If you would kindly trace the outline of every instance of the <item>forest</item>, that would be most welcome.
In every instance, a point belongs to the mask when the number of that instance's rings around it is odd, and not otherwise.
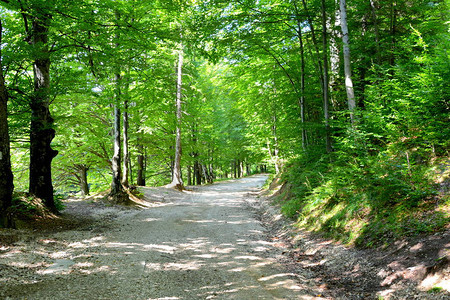
[[[38,198],[48,210],[56,213],[63,208],[62,199],[72,195],[80,197],[103,192],[111,203],[124,204],[135,187],[168,185],[177,189],[260,173],[269,173],[281,187],[276,198],[286,216],[297,221],[299,226],[313,230],[320,230],[336,239],[366,247],[382,244],[404,236],[442,231],[449,225],[449,127],[450,74],[449,3],[444,0],[228,0],[154,0],[150,1],[118,0],[0,0],[0,227],[12,227],[17,211],[29,209]]]

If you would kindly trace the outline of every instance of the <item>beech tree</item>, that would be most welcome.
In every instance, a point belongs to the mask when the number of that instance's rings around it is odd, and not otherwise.
[[[14,185],[13,184],[13,176],[11,168],[10,143],[8,125],[8,112],[7,108],[8,94],[5,84],[5,81],[3,73],[2,53],[0,48],[0,174],[2,174],[0,177],[0,227],[8,227],[11,221],[8,215],[8,210],[11,205]],[[3,27],[0,19],[0,46],[2,43],[2,37]]]
[[[355,97],[353,87],[353,83],[351,73],[351,61],[350,56],[349,37],[349,33],[347,23],[346,0],[340,0],[340,21],[342,30],[343,50],[344,62],[345,84],[347,95],[348,108],[350,113],[350,117],[352,124],[354,121],[354,111],[356,106],[355,101]]]
[[[180,190],[184,189],[182,180],[181,175],[181,157],[182,153],[181,136],[182,110],[181,104],[182,100],[182,83],[183,61],[183,50],[182,45],[178,51],[177,75],[176,94],[176,120],[177,124],[176,126],[175,149],[175,155],[173,168],[172,181],[170,185]]]
[[[25,38],[31,46],[30,56],[33,66],[33,94],[29,99],[29,103],[31,111],[30,132],[30,160],[29,193],[43,200],[44,204],[51,210],[56,212],[56,208],[53,196],[53,189],[51,171],[51,162],[58,152],[51,147],[51,143],[55,135],[55,131],[53,127],[53,120],[49,108],[51,99],[50,78],[51,50],[50,51],[49,32],[52,21],[52,11],[59,3],[56,1],[26,1],[28,2],[2,0],[2,2],[9,8],[18,12],[22,15],[24,28]]]

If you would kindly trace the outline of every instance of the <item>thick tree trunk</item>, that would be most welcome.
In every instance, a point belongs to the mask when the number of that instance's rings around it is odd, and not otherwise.
[[[34,81],[34,92],[30,102],[31,112],[30,135],[30,167],[29,190],[30,194],[42,199],[45,205],[53,212],[57,211],[54,201],[51,171],[51,161],[59,153],[51,148],[51,142],[55,135],[55,131],[52,126],[54,121],[49,110],[50,101],[49,97],[50,93],[50,53],[48,47],[48,33],[51,17],[50,15],[43,13],[33,18],[32,25],[32,43],[35,57],[33,65]]]
[[[345,84],[347,95],[348,108],[350,113],[350,118],[352,125],[354,122],[354,111],[356,106],[355,103],[355,99],[352,79],[351,76],[351,64],[349,42],[349,36],[347,24],[346,1],[344,0],[340,0],[340,9],[341,23],[343,43],[344,65],[345,80]]]
[[[79,167],[80,173],[80,187],[82,196],[88,196],[90,192],[87,178],[87,172],[89,168],[88,167],[84,165],[80,165]]]
[[[2,57],[1,48],[0,46],[0,174],[0,227],[8,227],[11,225],[11,221],[8,215],[8,209],[11,205],[13,189],[14,189],[13,182],[13,175],[11,170],[10,149],[10,143],[8,127],[7,110],[8,93],[5,86],[5,82],[3,74],[3,67],[1,57]],[[0,19],[0,45],[2,44],[2,24]]]
[[[114,138],[114,151],[112,159],[112,178],[111,191],[108,198],[112,203],[119,204],[124,204],[128,203],[129,199],[128,195],[123,188],[121,181],[121,115],[120,104],[122,99],[121,90],[122,86],[119,63],[115,61],[116,65],[115,75],[114,77],[115,89],[114,118],[113,132]],[[120,15],[118,11],[116,11],[116,17],[118,21],[120,19]],[[116,40],[120,39],[118,32],[116,35]],[[117,40],[116,44],[116,48],[120,47]]]

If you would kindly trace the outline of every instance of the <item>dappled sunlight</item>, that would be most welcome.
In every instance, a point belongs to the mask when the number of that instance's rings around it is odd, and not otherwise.
[[[268,292],[274,297],[270,299],[285,299],[284,295],[300,290],[292,274],[276,271],[280,267],[273,258],[268,258],[268,252],[274,249],[274,243],[263,239],[264,229],[242,209],[242,202],[235,199],[240,193],[221,192],[223,185],[216,185],[214,190],[205,194],[181,193],[185,198],[175,201],[171,204],[141,211],[133,216],[133,220],[125,219],[114,225],[118,230],[96,234],[92,232],[80,232],[76,235],[70,234],[42,238],[36,248],[28,253],[17,248],[2,252],[0,259],[5,257],[14,258],[9,266],[28,271],[21,281],[13,283],[13,279],[7,278],[1,281],[17,285],[33,282],[39,283],[35,287],[58,280],[70,280],[79,276],[90,279],[82,282],[83,288],[115,278],[120,281],[117,288],[123,288],[121,280],[137,282],[133,288],[138,290],[151,288],[152,293],[148,294],[144,299],[205,299],[222,298],[249,299],[247,295],[252,295],[252,299],[265,298]],[[161,286],[171,285],[171,294],[160,294]],[[33,279],[36,275],[40,276],[38,281]]]

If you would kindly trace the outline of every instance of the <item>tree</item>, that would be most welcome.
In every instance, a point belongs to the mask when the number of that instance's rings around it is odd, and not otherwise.
[[[12,195],[14,187],[13,182],[13,175],[11,170],[10,145],[8,126],[8,114],[7,109],[8,93],[5,85],[5,81],[3,73],[2,56],[1,47],[0,50],[0,174],[2,174],[0,177],[0,227],[6,227],[10,226],[10,219],[8,215],[8,210],[11,205],[12,199]],[[2,37],[3,27],[0,19],[0,45],[2,45]]]
[[[347,94],[348,110],[349,108],[351,122],[354,123],[354,111],[356,106],[355,101],[355,97],[353,87],[353,83],[351,73],[351,63],[350,54],[349,39],[349,35],[347,23],[347,19],[346,0],[340,0],[340,12],[342,33],[343,45],[344,66],[345,78],[345,85]]]
[[[111,190],[108,197],[114,203],[119,203],[123,204],[128,202],[129,198],[122,185],[121,158],[121,109],[120,109],[122,98],[122,82],[121,69],[117,60],[113,62],[114,64],[114,110],[113,133],[113,139],[114,153],[112,159],[112,177]],[[115,35],[116,43],[116,49],[119,49],[119,37],[118,28]],[[120,22],[120,14],[117,9],[115,12],[116,21]],[[119,28],[118,24],[115,25]]]
[[[183,182],[181,176],[181,157],[182,153],[181,136],[182,108],[181,110],[182,90],[182,84],[183,52],[182,45],[180,50],[178,50],[177,78],[176,101],[176,123],[177,121],[176,130],[175,155],[173,168],[172,181],[169,186],[174,187],[179,190],[184,190]]]

